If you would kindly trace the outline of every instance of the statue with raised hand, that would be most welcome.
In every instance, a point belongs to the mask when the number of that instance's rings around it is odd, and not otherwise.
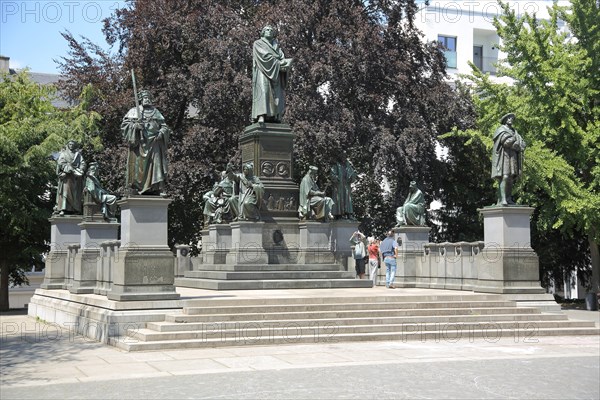
[[[522,174],[523,158],[523,153],[526,146],[526,143],[513,127],[515,116],[513,113],[508,113],[502,117],[500,121],[501,125],[495,132],[493,137],[492,168],[491,176],[499,182],[497,197],[497,206],[505,206],[514,205],[515,203],[512,197],[512,188],[516,179]]]
[[[74,140],[69,140],[66,146],[60,152],[57,161],[57,168],[58,184],[56,202],[53,214],[61,216],[68,214],[82,214],[83,208],[83,189],[84,173],[86,164],[79,149],[78,143]]]
[[[285,57],[276,38],[277,34],[275,29],[268,25],[261,30],[261,38],[255,41],[253,47],[253,69],[252,86],[253,92],[252,115],[252,120],[259,123],[270,122],[281,122],[285,111],[285,90],[289,73],[293,60]]]

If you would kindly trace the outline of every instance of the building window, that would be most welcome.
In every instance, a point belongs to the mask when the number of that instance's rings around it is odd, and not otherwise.
[[[483,71],[483,46],[473,46],[473,63],[479,70]]]
[[[457,64],[456,47],[457,42],[457,38],[448,36],[438,35],[438,42],[445,47],[444,54],[446,58],[448,68],[456,68]]]

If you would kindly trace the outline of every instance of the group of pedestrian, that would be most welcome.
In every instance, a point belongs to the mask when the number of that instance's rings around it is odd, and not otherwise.
[[[364,234],[359,231],[355,231],[352,235],[350,239],[352,246],[353,257],[355,261],[356,276],[360,279],[365,279],[366,271],[366,264],[368,259],[369,273],[369,278],[373,283],[374,288],[377,284],[377,277],[382,259],[386,269],[386,288],[395,289],[394,283],[396,271],[396,258],[398,255],[398,244],[394,237],[394,232],[391,230],[386,233],[386,238],[381,242],[373,237],[367,238]]]

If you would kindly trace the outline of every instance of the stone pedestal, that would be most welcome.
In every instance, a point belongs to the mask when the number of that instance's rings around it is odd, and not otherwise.
[[[263,246],[268,253],[269,260],[269,264],[297,264],[299,260],[300,244],[298,222],[298,217],[285,218],[283,217],[276,217],[274,221],[265,223],[263,230]]]
[[[477,264],[478,280],[475,290],[480,292],[499,293],[544,293],[544,289],[540,286],[538,259],[530,244],[530,217],[534,210],[532,207],[492,207],[479,210],[484,219],[484,237],[485,247]]]
[[[292,160],[294,135],[288,124],[281,124],[267,123],[261,124],[255,123],[245,128],[239,140],[243,163],[254,162],[254,174],[259,177],[265,188],[264,203],[260,213],[262,221],[269,222],[280,217],[297,217],[299,186],[292,180],[293,174],[293,165]]]
[[[432,228],[425,226],[407,226],[394,227],[395,238],[399,243],[395,284],[399,287],[417,287],[417,270],[422,268],[424,253],[424,246],[429,243],[429,233]]]
[[[242,221],[239,221],[230,223],[231,229],[231,251],[226,256],[226,264],[268,264],[268,255],[263,246],[263,232],[264,222]]]
[[[190,245],[175,245],[176,253],[176,260],[175,264],[174,273],[175,277],[184,276],[184,272],[191,270]]]
[[[68,245],[80,242],[81,229],[79,225],[83,221],[83,216],[54,216],[49,219],[51,226],[50,251],[45,262],[45,275],[44,280],[40,287],[44,289],[61,289],[65,288],[65,279],[68,267],[67,263],[69,254],[68,249]]]
[[[232,227],[228,224],[214,224],[209,226],[207,233],[206,237],[203,231],[203,241],[204,241],[205,236],[207,240],[203,245],[202,251],[204,256],[203,260],[205,264],[222,264],[226,263],[227,254],[232,250]]]
[[[98,281],[102,281],[102,273],[101,244],[106,241],[117,240],[118,236],[118,229],[120,224],[116,222],[89,222],[85,221],[78,225],[81,227],[80,242],[81,246],[75,258],[72,286],[69,289],[70,292],[79,294],[90,293],[94,293]]]
[[[299,225],[300,246],[299,263],[308,264],[326,264],[335,262],[335,258],[331,248],[331,237],[332,233],[330,224],[325,222],[301,221]]]
[[[172,200],[154,196],[132,196],[117,202],[121,208],[121,246],[118,257],[115,261],[112,290],[107,294],[108,299],[121,301],[136,300],[166,300],[179,298],[174,285],[174,266],[175,258],[167,244],[167,238],[168,206]]]
[[[345,270],[350,270],[354,271],[354,265],[348,265],[349,261],[353,262],[351,243],[349,241],[352,235],[358,228],[359,223],[355,221],[340,219],[341,220],[336,220],[330,223],[331,233],[331,250],[334,252],[336,261],[337,262],[343,265]]]

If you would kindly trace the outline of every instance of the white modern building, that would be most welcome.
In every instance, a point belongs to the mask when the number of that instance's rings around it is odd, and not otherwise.
[[[490,1],[429,0],[420,2],[420,10],[416,18],[416,25],[424,34],[424,41],[440,41],[446,48],[445,54],[448,64],[448,72],[452,80],[458,79],[458,74],[468,74],[472,71],[467,62],[471,62],[481,70],[493,76],[496,74],[496,64],[506,56],[498,49],[500,39],[493,24],[494,18],[500,15],[502,11],[496,0]],[[507,2],[514,11],[519,15],[535,13],[539,19],[548,19],[548,14],[547,8],[552,6],[553,1],[534,1],[522,0]],[[560,0],[558,5],[568,5],[568,1]]]

